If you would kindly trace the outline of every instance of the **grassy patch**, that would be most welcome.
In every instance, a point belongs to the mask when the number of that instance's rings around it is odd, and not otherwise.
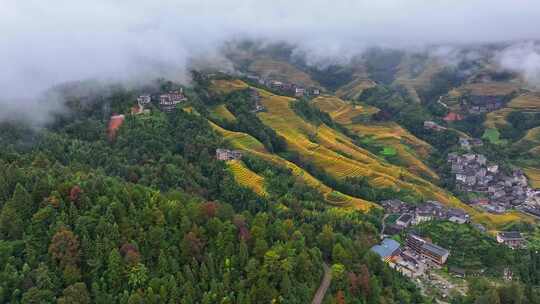
[[[505,140],[500,139],[500,132],[495,128],[485,129],[483,136],[482,134],[482,139],[485,139],[489,141],[490,143],[498,145],[502,145],[507,144],[507,141]]]
[[[388,157],[396,156],[397,154],[397,152],[395,148],[391,147],[384,147],[382,151],[379,153],[383,156]]]

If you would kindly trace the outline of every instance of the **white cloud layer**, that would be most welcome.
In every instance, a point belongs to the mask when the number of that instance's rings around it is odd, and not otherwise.
[[[0,0],[0,87],[2,91],[1,104],[10,103],[12,108],[33,99],[37,93],[55,84],[67,81],[94,78],[126,81],[141,80],[162,76],[179,80],[185,79],[185,65],[191,58],[206,55],[218,56],[217,50],[224,41],[237,38],[258,38],[290,41],[318,58],[348,56],[367,46],[378,45],[403,48],[442,43],[476,43],[538,39],[540,24],[540,2],[536,0],[509,1],[505,0],[470,0],[466,1],[444,0],[332,0],[280,0],[268,1],[246,0],[229,1],[217,0],[95,0],[91,1],[71,0]],[[534,72],[528,71],[528,66],[539,58],[531,57],[526,61],[504,61],[513,67],[517,66],[534,77]]]
[[[497,61],[501,66],[502,68],[521,74],[526,82],[533,87],[540,88],[540,45],[532,42],[521,43],[515,44],[503,50],[497,54]]]

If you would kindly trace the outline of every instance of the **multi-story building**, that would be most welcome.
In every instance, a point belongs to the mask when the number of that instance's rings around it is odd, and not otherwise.
[[[178,104],[188,99],[183,95],[183,89],[175,91],[170,91],[169,93],[160,95],[160,103],[159,103],[162,110],[166,112],[171,112],[175,110]]]
[[[436,267],[441,267],[446,261],[449,255],[449,251],[446,249],[432,243],[410,232],[407,237],[406,242],[406,246],[427,261],[432,265]]]
[[[304,96],[305,92],[305,89],[304,88],[296,87],[295,90],[295,95],[296,97],[300,97]]]
[[[137,97],[137,102],[140,107],[143,107],[151,102],[151,96],[149,95],[141,95]]]

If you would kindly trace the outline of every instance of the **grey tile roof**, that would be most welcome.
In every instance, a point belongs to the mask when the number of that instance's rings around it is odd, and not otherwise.
[[[398,249],[399,249],[400,245],[398,242],[392,239],[384,239],[380,245],[376,245],[371,248],[372,251],[376,253],[383,258],[386,258],[390,256]]]
[[[422,246],[423,249],[427,251],[431,252],[441,257],[449,254],[449,251],[446,249],[434,244],[425,242]]]

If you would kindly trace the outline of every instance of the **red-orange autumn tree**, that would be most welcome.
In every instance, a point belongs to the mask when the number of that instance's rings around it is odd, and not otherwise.
[[[78,265],[80,257],[79,241],[78,238],[72,231],[65,227],[61,227],[55,234],[52,239],[49,248],[49,253],[56,262],[63,268],[67,266],[74,266]]]

